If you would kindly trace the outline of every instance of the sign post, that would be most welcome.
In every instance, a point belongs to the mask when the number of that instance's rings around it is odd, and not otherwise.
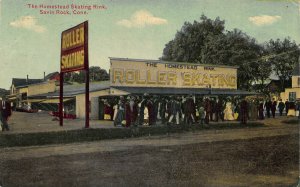
[[[85,26],[84,24],[85,34],[85,38],[84,45],[86,50],[85,51],[85,61],[86,61],[85,65],[85,69],[86,75],[85,73],[86,84],[85,102],[86,115],[85,116],[85,128],[89,128],[89,114],[90,110],[89,93],[89,72],[88,53],[88,23],[86,22]]]
[[[64,78],[64,74],[62,71],[60,74],[60,89],[59,104],[59,110],[60,126],[63,126],[63,86]]]
[[[60,75],[60,95],[59,99],[60,103],[59,106],[59,110],[60,126],[63,126],[63,85],[64,73],[82,70],[85,70],[86,74],[86,119],[85,128],[89,128],[89,74],[88,53],[88,20],[76,26],[62,32],[61,37],[61,47],[60,70],[61,68]]]

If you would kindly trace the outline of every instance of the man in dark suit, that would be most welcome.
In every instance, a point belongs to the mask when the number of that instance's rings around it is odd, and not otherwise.
[[[8,121],[8,117],[11,116],[11,106],[9,102],[7,101],[5,97],[1,99],[0,100],[0,119],[3,126],[2,127],[2,131],[6,130],[8,131],[9,129],[7,121]]]
[[[268,118],[270,118],[271,114],[270,110],[271,112],[272,103],[270,99],[268,99],[265,104],[265,106]]]
[[[240,105],[240,119],[242,124],[246,124],[247,123],[248,115],[248,104],[246,100],[244,99],[243,99]]]
[[[186,124],[190,124],[195,123],[195,111],[196,109],[194,101],[192,96],[188,96],[190,97],[187,97],[185,102],[184,105],[184,121]]]
[[[275,118],[275,114],[277,105],[277,103],[273,97],[273,100],[271,106],[271,110],[273,118]]]
[[[281,98],[278,106],[278,107],[280,115],[281,117],[283,112],[283,111],[285,107],[285,105],[282,100]]]
[[[290,103],[288,99],[287,98],[285,104],[286,116],[288,113],[288,111],[290,107]]]
[[[214,121],[218,122],[219,118],[219,116],[221,120],[224,121],[223,113],[224,109],[223,108],[223,104],[222,100],[217,99],[215,106],[216,110],[215,108],[215,112],[216,120]]]
[[[211,103],[209,99],[210,98],[206,98],[204,102],[204,108],[206,113],[205,118],[205,123],[208,124],[209,124],[209,119],[211,112]]]

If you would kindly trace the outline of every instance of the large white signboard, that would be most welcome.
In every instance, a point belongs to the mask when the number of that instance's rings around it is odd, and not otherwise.
[[[150,60],[139,60],[110,58],[111,65],[110,70],[110,76],[111,86],[145,87],[155,87],[190,88],[208,88],[233,89],[237,89],[237,70],[235,67],[217,66],[211,66],[196,64],[165,62],[156,61]]]

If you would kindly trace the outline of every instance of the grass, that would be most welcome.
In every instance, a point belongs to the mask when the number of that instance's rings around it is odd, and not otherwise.
[[[283,120],[282,123],[291,124],[300,124],[300,120],[298,119],[286,119],[288,120]]]
[[[93,141],[109,139],[117,139],[137,137],[153,135],[163,135],[171,133],[193,132],[208,129],[224,129],[247,128],[261,127],[265,124],[257,122],[254,122],[243,125],[235,123],[211,124],[207,126],[193,125],[190,126],[186,125],[157,126],[147,126],[127,128],[120,128],[86,129],[72,130],[66,131],[48,132],[30,133],[8,134],[0,134],[0,147],[28,146],[33,146],[51,144],[60,144],[76,142]]]

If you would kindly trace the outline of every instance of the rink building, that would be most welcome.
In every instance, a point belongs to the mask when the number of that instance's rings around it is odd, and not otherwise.
[[[156,95],[163,95],[167,96],[174,95],[215,96],[240,95],[249,95],[254,94],[246,91],[237,90],[237,67],[221,65],[197,64],[190,63],[170,62],[159,60],[131,59],[126,58],[116,58],[110,57],[110,81],[94,82],[90,83],[90,119],[103,119],[103,99],[114,99],[119,96],[124,95],[137,95],[141,96],[145,93]],[[75,85],[64,85],[64,111],[75,114],[77,118],[85,118],[85,84]],[[28,85],[26,90],[39,89],[39,85],[45,87],[45,83],[51,85],[51,90],[47,89],[47,93],[27,94],[27,98],[23,98],[27,105],[31,105],[37,108],[41,108],[41,106],[51,106],[48,110],[58,109],[59,97],[59,86],[53,86],[53,81],[50,81],[41,83]]]

